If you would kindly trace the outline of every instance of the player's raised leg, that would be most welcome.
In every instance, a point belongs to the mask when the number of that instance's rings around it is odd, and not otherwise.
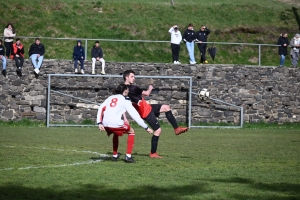
[[[173,127],[176,135],[180,135],[180,134],[185,132],[189,130],[187,129],[189,128],[185,127],[178,126],[177,122],[173,114],[172,113],[172,112],[169,105],[167,105],[163,104],[160,109],[160,113],[165,113],[166,117]]]

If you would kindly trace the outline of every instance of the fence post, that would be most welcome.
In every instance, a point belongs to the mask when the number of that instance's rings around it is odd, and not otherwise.
[[[259,60],[258,66],[261,66],[261,45],[259,43],[259,56],[258,54],[259,58],[258,60]]]
[[[87,51],[88,47],[87,38],[85,41],[85,60],[87,60]]]

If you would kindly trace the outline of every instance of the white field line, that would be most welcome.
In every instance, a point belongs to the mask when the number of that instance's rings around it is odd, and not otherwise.
[[[0,168],[0,171],[19,170],[35,169],[48,168],[56,168],[63,167],[74,166],[90,164],[97,163],[103,161],[102,159],[97,159],[99,160],[94,160],[88,161],[78,162],[67,164],[56,165],[50,166],[32,166],[16,168]],[[78,150],[68,150],[51,148],[43,147],[18,147],[14,146],[0,145],[7,148],[20,148],[35,149],[46,150],[65,151],[81,153],[86,153],[95,154],[101,157],[110,157],[106,154],[101,154],[98,152],[89,151],[83,150],[82,151]]]

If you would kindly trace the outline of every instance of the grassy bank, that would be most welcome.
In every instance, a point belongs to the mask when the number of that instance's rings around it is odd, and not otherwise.
[[[73,38],[115,39],[130,40],[150,40],[169,41],[168,29],[174,24],[178,24],[183,33],[188,23],[194,23],[196,31],[203,23],[213,31],[208,41],[251,43],[261,43],[276,44],[280,31],[287,30],[292,36],[298,31],[300,8],[290,4],[286,4],[273,0],[253,0],[249,1],[243,0],[222,1],[212,0],[175,0],[175,6],[171,6],[171,1],[163,0],[152,0],[148,1],[138,0],[88,0],[74,1],[68,0],[64,1],[60,0],[41,1],[37,0],[25,1],[8,0],[2,3],[2,10],[0,14],[0,20],[3,27],[9,22],[14,23],[18,36],[45,37]],[[113,42],[103,41],[101,44],[107,61],[144,62],[171,62],[170,43],[145,43]],[[258,56],[258,47],[253,47],[230,45],[217,45],[218,53],[215,63],[255,64],[248,60]],[[71,40],[45,40],[41,41],[46,45],[46,58],[71,59],[72,50],[77,41]],[[277,47],[262,47],[262,65],[278,65]],[[182,63],[188,63],[187,52],[183,43],[180,56]],[[23,40],[25,44],[25,49],[29,49],[29,45],[33,43],[33,39]],[[88,46],[88,56],[94,41],[89,41]],[[196,46],[195,53],[199,61],[199,52]]]

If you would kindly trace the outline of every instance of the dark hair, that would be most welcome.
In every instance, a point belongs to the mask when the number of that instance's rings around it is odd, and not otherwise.
[[[194,25],[191,23],[187,25],[189,26],[187,27],[190,27]]]
[[[95,45],[97,43],[99,43],[99,41],[95,41]]]
[[[123,94],[123,93],[127,88],[128,90],[128,86],[124,84],[120,84],[118,87],[113,90],[113,94]]]
[[[40,42],[40,39],[38,38],[36,38],[35,41],[39,40]]]
[[[1,44],[3,42],[1,38],[0,40]]]
[[[131,74],[130,73],[136,74],[135,73],[133,70],[126,70],[123,74],[123,78],[125,82],[126,78],[127,77]]]
[[[15,33],[15,31],[14,26],[10,23],[9,22],[5,28],[9,28],[8,27],[10,24],[12,28],[12,32]]]
[[[16,41],[20,41],[20,38],[16,38]]]

